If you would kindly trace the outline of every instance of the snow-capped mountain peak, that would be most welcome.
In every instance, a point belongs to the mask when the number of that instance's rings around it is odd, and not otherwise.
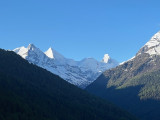
[[[53,59],[55,63],[56,62],[58,64],[65,65],[63,64],[67,64],[66,61],[67,63],[67,59],[62,55],[58,52],[52,48],[51,47],[45,52],[44,53],[45,55],[51,59]]]
[[[145,45],[146,46],[149,48],[154,47],[160,45],[160,31],[156,33]]]
[[[160,31],[158,32],[144,45],[140,50],[137,55],[139,55],[143,53],[147,53],[151,55],[160,55]]]
[[[14,52],[18,54],[25,59],[28,55],[28,53],[27,55],[28,49],[23,46],[18,48],[17,48],[13,50]]]
[[[54,56],[53,49],[50,47],[45,53],[49,58],[54,59]]]
[[[27,48],[23,47],[20,47],[13,50],[15,52],[21,56],[25,59],[29,61],[29,62],[37,65],[45,62],[43,61],[46,61],[46,58],[44,53],[38,48],[33,44],[29,44]]]
[[[34,44],[29,44],[27,48],[29,49],[27,50],[33,50],[37,49]]]
[[[36,51],[36,53],[40,51],[38,48],[36,48],[34,44],[29,44],[27,48],[24,47],[24,46],[17,48],[13,50],[15,52],[21,56],[22,56],[25,60],[28,55],[30,51],[34,51],[34,54]]]
[[[102,60],[102,62],[107,63],[109,62],[110,58],[109,54],[105,54]]]
[[[67,81],[73,84],[83,88],[85,87],[94,81],[102,72],[106,70],[117,66],[119,64],[115,61],[110,59],[109,55],[105,55],[105,59],[103,60],[106,62],[100,62],[92,58],[87,58],[80,61],[76,61],[71,59],[66,58],[62,55],[52,48],[50,48],[45,52],[43,52],[38,48],[32,44],[28,44],[30,45],[26,48],[24,47],[20,47],[13,50],[15,52],[31,63],[32,63],[49,71],[57,75],[58,75]],[[107,63],[107,58],[109,59]]]

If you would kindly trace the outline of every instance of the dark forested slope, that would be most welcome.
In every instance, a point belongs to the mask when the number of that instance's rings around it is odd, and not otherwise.
[[[59,77],[47,71],[32,64],[30,64],[25,60],[20,57],[13,52],[2,50],[0,48],[0,120],[135,120],[135,118],[126,112],[103,100],[93,96],[82,90],[68,83]]]
[[[102,74],[96,81],[86,88],[88,91],[104,98],[111,101],[132,113],[144,120],[160,120],[160,115],[159,117],[160,109],[160,66],[160,56],[158,55],[154,55],[151,57],[147,54],[141,54],[143,55],[136,56],[134,59],[127,62],[113,69],[107,71]]]

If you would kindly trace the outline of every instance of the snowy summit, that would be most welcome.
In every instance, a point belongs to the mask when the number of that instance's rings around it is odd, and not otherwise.
[[[36,47],[32,44],[28,44],[30,45],[26,48],[24,47],[20,47],[13,50],[15,52],[31,63],[32,63],[49,71],[57,75],[58,75],[67,81],[71,83],[80,87],[84,88],[95,80],[100,74],[106,70],[117,66],[119,64],[115,60],[111,59],[108,54],[104,55],[103,62],[100,62],[92,58],[86,58],[80,61],[76,61],[71,59],[66,58],[62,55],[52,48],[49,48],[46,52],[42,52],[39,48]]]
[[[45,53],[49,58],[54,59],[54,56],[53,49],[50,47]]]
[[[102,62],[107,63],[109,62],[110,58],[109,54],[105,54],[102,60]]]
[[[160,55],[160,31],[156,33],[146,44],[142,47],[138,53],[138,55],[142,53],[147,53],[151,55]]]

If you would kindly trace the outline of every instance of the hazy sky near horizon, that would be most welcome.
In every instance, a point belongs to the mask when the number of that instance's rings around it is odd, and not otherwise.
[[[29,43],[32,43],[43,51],[46,51],[50,46],[66,57],[71,58],[76,60],[80,60],[86,57],[92,57],[98,60],[102,59],[104,54],[108,53],[110,56],[120,62],[127,60],[135,55],[140,48],[157,32],[160,30],[160,13],[159,15],[160,7],[160,1],[158,0],[100,0],[0,0],[0,48],[7,49],[13,49],[18,47],[23,46],[27,47]]]

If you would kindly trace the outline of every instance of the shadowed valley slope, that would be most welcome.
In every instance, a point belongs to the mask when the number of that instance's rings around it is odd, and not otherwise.
[[[160,32],[158,32],[145,44],[133,58],[114,68],[106,71],[93,83],[86,88],[89,92],[94,93],[94,94],[110,100],[125,109],[134,114],[143,120],[160,120],[160,115],[159,117],[160,109]]]
[[[122,110],[121,110],[110,103],[98,98],[91,95],[77,87],[65,81],[58,76],[53,74],[42,68],[36,66],[23,59],[18,55],[13,52],[8,51],[0,50],[0,120],[108,120],[136,120],[133,116]]]

